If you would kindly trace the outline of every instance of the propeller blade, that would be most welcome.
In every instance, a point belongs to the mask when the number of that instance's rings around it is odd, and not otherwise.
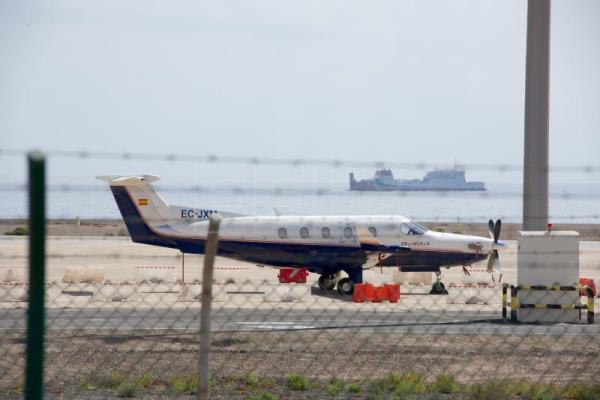
[[[488,222],[488,225],[490,238],[494,239],[494,223],[492,219],[491,218]]]
[[[487,261],[487,267],[486,271],[489,273],[492,273],[493,271],[493,262],[492,253],[490,253],[490,254]]]
[[[500,273],[500,262],[498,252],[497,250],[494,250],[495,255],[493,259],[493,270],[496,272]]]
[[[501,270],[500,269],[499,256],[497,249],[494,249],[490,251],[487,264],[487,272],[490,273]]]
[[[495,224],[494,229],[493,238],[495,243],[497,243],[500,235],[501,229],[501,221],[502,220],[498,219]]]

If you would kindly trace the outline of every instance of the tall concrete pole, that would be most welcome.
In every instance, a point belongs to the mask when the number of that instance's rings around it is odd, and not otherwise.
[[[548,222],[548,194],[549,180],[548,176],[549,144],[549,63],[550,41],[550,0],[528,0],[527,33],[526,68],[525,120],[524,127],[525,134],[524,149],[523,230],[545,230]]]

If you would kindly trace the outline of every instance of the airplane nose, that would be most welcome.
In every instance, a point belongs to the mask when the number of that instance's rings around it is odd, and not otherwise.
[[[508,244],[507,243],[502,241],[497,241],[499,242],[496,242],[495,246],[499,248],[507,248],[508,246]]]

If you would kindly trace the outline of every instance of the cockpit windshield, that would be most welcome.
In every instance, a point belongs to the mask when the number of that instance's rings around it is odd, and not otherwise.
[[[400,229],[404,234],[409,235],[421,235],[425,233],[428,229],[425,227],[413,221],[409,221],[407,222],[401,223],[400,228]]]

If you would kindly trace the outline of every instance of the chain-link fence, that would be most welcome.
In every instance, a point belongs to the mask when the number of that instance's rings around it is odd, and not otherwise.
[[[316,183],[302,187],[231,184],[215,188],[209,185],[168,186],[157,186],[167,200],[180,195],[192,200],[189,209],[232,206],[234,212],[269,209],[271,201],[284,206],[270,211],[273,221],[266,225],[275,238],[261,232],[263,242],[278,241],[280,227],[287,228],[285,239],[297,243],[324,239],[324,229],[343,240],[345,227],[351,226],[349,242],[355,241],[364,257],[361,286],[354,285],[354,294],[345,294],[341,279],[354,273],[339,259],[318,260],[319,246],[304,245],[291,249],[271,248],[267,255],[284,259],[291,254],[310,256],[315,265],[272,265],[264,262],[265,254],[257,255],[256,248],[238,244],[253,241],[266,222],[255,212],[249,218],[236,248],[226,236],[221,237],[220,254],[214,265],[210,355],[211,397],[216,398],[430,398],[595,398],[599,395],[596,363],[600,349],[597,324],[588,324],[585,309],[536,309],[540,313],[582,314],[568,323],[510,323],[502,320],[503,284],[518,285],[517,245],[520,191],[514,188],[477,193],[429,192],[348,193],[347,188],[331,189]],[[49,397],[79,398],[190,396],[197,392],[201,288],[203,257],[181,242],[178,248],[133,243],[136,235],[117,218],[118,209],[106,184],[55,182],[48,186],[50,216],[47,224],[46,293],[45,394]],[[0,389],[5,397],[19,397],[24,387],[28,256],[26,221],[12,215],[1,223],[8,235],[0,236]],[[441,267],[441,278],[448,295],[429,294],[437,281],[432,268],[403,268],[403,255],[389,256],[400,247],[420,247],[422,232],[407,240],[401,228],[404,219],[377,225],[377,216],[395,207],[401,215],[404,202],[410,209],[407,216],[420,221],[432,232],[488,236],[487,218],[501,218],[504,223],[500,239],[507,247],[500,250],[501,272],[487,270],[488,250],[472,248],[473,262],[450,260],[452,252],[439,246],[430,250],[449,258],[424,267]],[[578,276],[597,280],[600,263],[598,200],[595,187],[554,191],[556,229],[574,229],[580,232]],[[247,166],[287,164],[289,168],[335,168],[344,172],[351,167],[393,167],[399,176],[415,169],[428,169],[430,164],[367,163],[309,160],[271,160],[209,156],[118,154],[83,152],[50,152],[50,158],[73,163],[74,171],[79,163],[109,159],[138,162],[242,163]],[[565,291],[552,298],[556,304],[588,305],[578,291]],[[379,233],[364,233],[353,217],[370,213]],[[597,175],[598,166],[552,169],[550,173],[579,173],[591,178]],[[11,182],[1,187],[3,196],[25,197],[26,185]],[[483,169],[507,174],[519,166],[472,166],[462,166],[474,174]],[[297,225],[285,220],[314,214],[323,219]],[[321,207],[329,214],[347,214],[344,224],[322,217]],[[109,202],[112,214],[100,216],[90,209]],[[385,229],[393,230],[398,243],[384,242]],[[515,201],[498,215],[493,210],[505,201]],[[74,209],[61,215],[60,199]],[[554,249],[543,256],[555,257]],[[5,156],[18,154],[3,150]]]

